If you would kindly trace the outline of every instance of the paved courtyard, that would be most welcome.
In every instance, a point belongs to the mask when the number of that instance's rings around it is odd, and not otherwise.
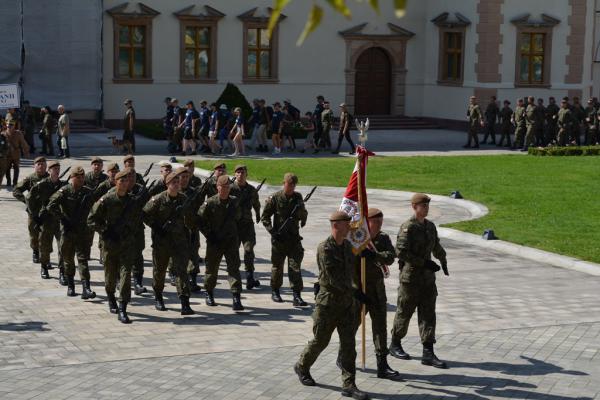
[[[209,308],[198,294],[191,301],[196,315],[182,318],[174,286],[167,286],[164,294],[168,312],[155,311],[151,294],[133,297],[129,310],[133,324],[124,325],[108,312],[96,244],[91,253],[92,284],[99,297],[90,301],[66,297],[66,289],[57,284],[57,270],[51,270],[52,280],[40,280],[38,266],[32,264],[26,231],[24,206],[2,188],[0,192],[0,337],[0,399],[338,399],[341,376],[334,363],[338,348],[336,335],[311,371],[318,384],[312,388],[302,387],[291,369],[304,345],[312,336],[311,309],[292,308],[290,290],[283,290],[285,304],[270,302],[268,234],[258,225],[257,269],[262,289],[242,293],[245,311],[234,314],[223,268],[215,295],[219,307]],[[449,363],[450,370],[438,370],[420,365],[420,350],[415,317],[404,348],[415,357],[413,361],[390,360],[390,364],[402,373],[400,381],[377,380],[371,335],[367,334],[367,370],[357,372],[357,385],[377,399],[600,399],[600,277],[569,270],[452,240],[441,240],[448,252],[450,277],[438,275],[438,355]],[[303,231],[305,299],[313,303],[312,284],[316,279],[315,249],[328,234],[326,216],[339,205],[343,189],[319,188],[308,204],[309,220]],[[369,195],[370,205],[382,208],[387,218],[383,229],[394,236],[400,223],[409,215],[409,193],[373,190]],[[107,159],[121,160],[112,153],[103,135],[86,135],[74,140],[73,161],[88,167],[89,157],[77,157],[93,150]],[[474,217],[461,201],[432,202],[431,217],[437,224]],[[391,276],[386,282],[389,307],[388,324],[393,320],[399,271],[393,265]],[[150,239],[147,231],[145,286],[151,286]],[[142,155],[137,158],[139,170],[165,156]],[[149,154],[162,152],[151,141],[140,141],[140,151]],[[278,188],[265,186],[262,198]],[[30,172],[30,162],[21,174]],[[303,194],[310,188],[298,187]]]

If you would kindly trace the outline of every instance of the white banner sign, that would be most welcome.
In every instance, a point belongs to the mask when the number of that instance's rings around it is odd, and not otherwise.
[[[16,84],[0,84],[0,109],[19,108],[20,106],[19,86],[15,83]]]

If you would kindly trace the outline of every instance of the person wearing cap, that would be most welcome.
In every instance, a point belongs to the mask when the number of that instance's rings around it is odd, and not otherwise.
[[[511,123],[513,115],[513,111],[510,106],[510,100],[504,100],[503,104],[503,108],[499,111],[499,116],[501,123],[501,136],[497,146],[502,148],[505,138],[507,143],[505,147],[511,147],[511,129],[512,125]]]
[[[555,143],[557,134],[557,117],[560,107],[556,103],[555,97],[550,96],[548,100],[549,100],[548,106],[546,108],[546,114],[545,114],[547,130],[546,131],[545,143],[548,145],[554,143]]]
[[[338,141],[336,149],[332,154],[338,154],[342,144],[344,137],[349,144],[351,148],[349,154],[351,155],[355,154],[355,146],[350,136],[350,129],[352,122],[352,116],[348,113],[347,107],[345,103],[341,103],[339,107],[340,107],[340,115],[338,137]]]
[[[575,96],[573,99],[573,103],[571,106],[571,110],[573,117],[573,126],[571,130],[572,136],[569,140],[570,142],[579,146],[581,145],[581,128],[583,123],[585,119],[585,110],[581,104],[579,97]]]
[[[300,383],[306,386],[315,386],[315,382],[310,373],[310,369],[320,355],[329,344],[333,332],[337,329],[340,343],[339,352],[339,364],[341,368],[342,382],[342,395],[346,397],[352,397],[356,399],[369,399],[368,395],[357,388],[355,381],[356,370],[355,366],[356,356],[355,344],[357,301],[365,301],[364,296],[353,280],[356,258],[352,251],[352,246],[346,239],[350,229],[350,217],[344,211],[336,211],[329,217],[331,234],[327,239],[319,244],[317,250],[317,262],[319,274],[319,291],[315,300],[315,308],[313,312],[313,331],[314,337],[307,344],[294,367],[294,371],[298,376]]]
[[[539,126],[537,106],[535,103],[535,99],[533,96],[529,96],[527,99],[528,104],[526,108],[525,113],[526,132],[525,136],[524,145],[521,151],[527,151],[530,146],[534,144],[535,136]]]
[[[33,186],[26,196],[28,210],[31,214],[33,219],[39,230],[38,242],[39,244],[39,259],[41,266],[41,279],[49,279],[48,269],[53,269],[50,262],[50,255],[53,251],[53,240],[56,239],[57,243],[60,243],[60,229],[58,219],[47,211],[47,207],[50,197],[63,186],[67,183],[59,179],[60,169],[60,165],[58,161],[51,161],[47,165],[49,176],[43,179]],[[59,250],[59,281],[62,286],[66,285],[63,261]]]
[[[107,178],[95,187],[93,194],[94,202],[98,200],[107,193],[111,189],[116,186],[116,181],[115,177],[120,171],[119,164],[112,162],[107,165],[106,172]]]
[[[149,191],[150,196],[156,195],[166,190],[167,188],[166,179],[172,171],[172,166],[169,162],[165,162],[160,165],[160,173],[161,177],[156,183]]]
[[[477,103],[477,96],[471,96],[469,100],[469,104],[467,112],[468,127],[468,131],[467,142],[462,148],[471,148],[472,140],[474,144],[472,148],[479,148],[479,143],[478,132],[484,125],[483,115],[479,106]]]
[[[16,129],[16,120],[12,120],[7,123],[6,131],[3,133],[8,143],[8,147],[6,171],[7,185],[11,186],[10,173],[11,167],[13,170],[13,175],[12,184],[16,185],[19,177],[21,157],[21,152],[27,157],[29,157],[29,147],[22,133]]]
[[[163,128],[165,137],[168,141],[172,141],[173,131],[173,106],[171,97],[165,97],[164,102],[166,108],[165,113],[165,117],[163,117]]]
[[[43,179],[48,177],[46,157],[41,156],[34,159],[34,172],[21,181],[16,184],[13,191],[12,196],[26,205],[26,199],[25,194],[31,190],[33,186],[40,182]],[[28,210],[28,229],[30,240],[30,246],[33,252],[32,257],[33,263],[39,263],[39,236],[40,232],[39,228],[33,219],[33,217]]]
[[[496,145],[495,137],[496,131],[495,130],[500,110],[499,109],[496,96],[491,96],[488,104],[484,113],[485,121],[485,130],[484,137],[481,144],[486,144],[489,136],[491,139],[490,145]]]
[[[244,253],[244,262],[246,274],[246,289],[251,290],[251,289],[260,287],[260,282],[254,278],[254,273],[255,269],[254,264],[255,257],[254,248],[256,244],[256,235],[254,226],[255,222],[260,224],[260,213],[261,207],[258,192],[254,186],[247,182],[247,166],[239,164],[235,168],[235,180],[231,188],[231,194],[238,199],[241,215],[237,228],[240,244],[242,245]],[[255,218],[253,218],[252,211],[254,211]]]
[[[131,298],[131,266],[127,259],[132,246],[133,236],[133,220],[129,217],[132,199],[128,192],[131,169],[126,169],[115,174],[115,189],[101,197],[93,206],[87,220],[88,225],[99,233],[103,243],[105,288],[109,307],[109,312],[118,314],[118,320],[126,325],[131,322],[127,314],[127,306]],[[115,290],[118,290],[118,305],[115,296]]]
[[[334,119],[333,111],[331,110],[329,101],[324,101],[323,106],[323,110],[321,114],[321,123],[323,127],[320,144],[320,148],[321,148],[327,151],[331,151],[331,142],[330,131],[332,127]]]
[[[600,112],[600,104],[596,98],[591,98],[588,102],[588,106],[586,110],[586,118],[585,141],[585,145],[597,145],[599,141],[598,135],[600,126],[600,122],[599,118]]]
[[[207,181],[205,186],[200,196],[201,198],[201,204],[207,199],[217,194],[218,193],[217,186],[217,181],[220,176],[226,175],[227,171],[226,164],[223,162],[219,161],[214,164],[213,169],[214,173],[212,177]]]
[[[537,127],[534,133],[535,146],[539,146],[543,147],[546,145],[544,132],[545,130],[545,116],[546,112],[543,98],[538,98],[537,100],[536,113]]]
[[[214,156],[220,153],[221,147],[217,142],[217,138],[220,127],[219,124],[219,111],[216,103],[211,103],[210,107],[209,130],[208,134],[210,150]]]
[[[323,104],[325,100],[323,95],[319,95],[316,97],[317,103],[314,110],[312,114],[312,121],[315,127],[314,138],[315,149],[315,153],[317,152],[321,141],[321,136],[323,131],[323,127],[321,117],[322,113],[324,109]]]
[[[203,100],[200,104],[199,117],[198,125],[199,127],[198,131],[198,135],[202,143],[202,145],[199,151],[205,153],[211,153],[211,149],[209,143],[210,114],[210,111],[207,106],[207,102]]]
[[[439,260],[445,272],[447,267],[446,252],[440,243],[435,224],[427,219],[429,208],[430,198],[426,194],[416,193],[410,198],[414,215],[402,224],[397,235],[396,252],[401,270],[398,294],[397,308],[391,333],[390,354],[397,358],[406,360],[411,358],[402,348],[401,341],[407,333],[411,317],[416,309],[418,313],[420,338],[423,348],[422,364],[433,366],[437,368],[447,368],[446,364],[435,356],[433,347],[435,342],[436,316],[435,312],[437,292],[435,272],[441,268],[431,259],[432,255]]]
[[[130,148],[130,153],[135,153],[136,149],[135,144],[135,126],[136,118],[132,100],[126,99],[124,102],[125,110],[125,114],[123,120],[123,135],[122,139],[124,144],[124,148]]]
[[[70,120],[69,116],[65,111],[65,107],[62,105],[58,105],[57,109],[59,116],[57,123],[58,145],[59,153],[59,157],[64,158],[70,158],[70,153],[69,142],[68,140],[70,132]]]
[[[108,177],[103,171],[103,160],[99,157],[96,156],[92,158],[90,165],[91,165],[91,171],[87,172],[85,176],[84,185],[94,190],[97,188],[99,184],[105,181]]]
[[[186,155],[188,147],[190,148],[190,154],[195,156],[196,152],[196,142],[197,132],[199,124],[199,120],[200,116],[194,105],[193,101],[189,100],[186,104],[187,111],[185,112],[185,116],[177,128],[183,129],[182,155]]]
[[[123,163],[124,169],[126,168],[130,168],[135,171],[135,159],[134,155],[130,154],[127,154],[123,159]],[[135,182],[141,185],[144,185],[144,178],[141,174],[136,172],[135,175]]]
[[[273,150],[273,154],[277,154],[281,153],[282,141],[281,135],[282,131],[282,122],[284,117],[284,113],[282,112],[280,102],[273,103],[273,114],[271,120],[271,127]]]
[[[574,124],[574,118],[572,113],[568,102],[568,98],[563,98],[561,102],[561,107],[558,113],[557,120],[558,133],[557,137],[557,141],[558,145],[562,146],[566,146],[569,140],[572,135],[572,131]]]
[[[262,224],[271,235],[272,249],[271,255],[272,267],[271,280],[272,298],[273,302],[281,302],[280,289],[283,283],[283,271],[286,257],[288,261],[288,276],[293,293],[293,306],[306,306],[307,304],[302,298],[303,283],[301,271],[301,264],[305,253],[301,243],[300,228],[305,226],[308,214],[301,194],[295,191],[298,179],[294,173],[285,173],[283,181],[283,189],[274,193],[266,200],[261,219]]]
[[[61,230],[61,237],[60,250],[64,260],[67,283],[67,296],[76,296],[74,283],[75,267],[74,259],[77,255],[79,274],[82,285],[81,299],[93,299],[97,295],[90,289],[90,275],[88,263],[91,243],[89,243],[90,229],[87,224],[88,215],[93,203],[93,190],[84,186],[85,172],[81,166],[74,166],[71,171],[69,184],[61,188],[51,196],[47,206],[48,211],[60,220]]]
[[[40,111],[43,115],[42,127],[40,131],[40,137],[42,140],[42,151],[39,153],[50,156],[54,156],[54,145],[52,137],[54,131],[55,123],[51,110],[49,106],[43,106]]]
[[[182,133],[183,129],[178,127],[182,124],[184,111],[179,105],[179,99],[173,98],[171,102],[173,106],[173,117],[172,119],[173,133],[171,142],[169,146],[169,152],[174,153],[181,152],[182,148],[182,143],[183,135]]]
[[[524,102],[522,98],[518,98],[517,101],[517,106],[514,111],[512,122],[515,127],[515,135],[513,143],[510,149],[522,148],[524,141],[524,136],[526,131],[525,112]]]
[[[260,110],[260,105],[259,100],[260,99],[256,98],[252,100],[252,113],[250,117],[247,122],[248,129],[251,133],[251,138],[250,143],[247,147],[251,150],[255,149],[258,137],[257,131],[259,126]]]
[[[180,178],[176,172],[172,172],[165,178],[166,190],[152,197],[143,208],[143,222],[152,229],[153,287],[155,298],[155,308],[160,311],[165,311],[163,296],[167,267],[171,258],[173,262],[173,267],[176,273],[176,285],[181,304],[181,315],[190,315],[194,313],[190,306],[189,300],[191,292],[187,275],[187,264],[189,260],[189,230],[185,224],[185,218],[191,212],[191,208],[185,204],[187,197],[180,190]]]
[[[187,170],[190,176],[189,179],[189,186],[193,188],[196,188],[201,186],[202,185],[202,181],[200,177],[199,177],[194,174],[195,170],[195,167],[194,160],[190,159],[188,159],[184,161],[183,165]]]
[[[244,310],[241,300],[241,293],[242,289],[240,273],[239,242],[237,227],[241,214],[237,198],[230,195],[230,177],[222,174],[217,180],[217,194],[207,199],[205,203],[201,206],[197,214],[196,225],[205,237],[207,244],[205,262],[206,266],[204,284],[206,295],[206,305],[215,307],[214,291],[217,281],[220,262],[225,257],[227,273],[233,300],[232,307],[234,311]]]

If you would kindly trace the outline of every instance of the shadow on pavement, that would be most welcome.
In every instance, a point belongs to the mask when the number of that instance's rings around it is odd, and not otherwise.
[[[0,324],[0,331],[10,331],[14,332],[21,331],[50,331],[50,329],[46,328],[47,323],[40,321],[27,321],[29,322],[13,323],[4,323]]]
[[[449,366],[457,368],[470,368],[488,371],[496,371],[506,375],[527,376],[534,376],[545,375],[554,373],[578,376],[584,376],[589,375],[585,372],[570,370],[566,370],[559,366],[540,360],[524,356],[521,356],[521,359],[526,360],[530,364],[515,364],[491,362],[471,363],[468,362],[454,361],[449,362]]]

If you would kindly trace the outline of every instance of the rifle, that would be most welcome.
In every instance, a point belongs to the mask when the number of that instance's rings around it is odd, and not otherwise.
[[[146,178],[150,172],[152,168],[154,163],[152,162],[145,171],[143,175],[141,176],[144,178]]]
[[[131,221],[127,216],[132,207],[136,205],[148,191],[152,188],[155,183],[154,180],[148,188],[144,185],[142,185],[142,188],[139,193],[131,196],[128,202],[124,208],[121,214],[117,220],[118,222],[111,227],[106,229],[102,234],[104,238],[117,242],[124,236],[122,233],[123,228],[127,223]]]
[[[60,174],[58,180],[59,178],[59,180],[63,178],[71,168],[71,166],[68,167]]]
[[[264,178],[261,182],[256,188],[257,193],[259,191],[260,191],[262,187],[266,181],[267,178]]]
[[[281,235],[282,231],[286,227],[287,223],[293,219],[294,215],[299,207],[299,204],[295,204],[295,205],[287,219],[284,222],[279,228],[276,233],[276,235]],[[317,188],[317,186],[314,186],[311,191],[304,197],[303,202],[307,202],[310,199]]]

